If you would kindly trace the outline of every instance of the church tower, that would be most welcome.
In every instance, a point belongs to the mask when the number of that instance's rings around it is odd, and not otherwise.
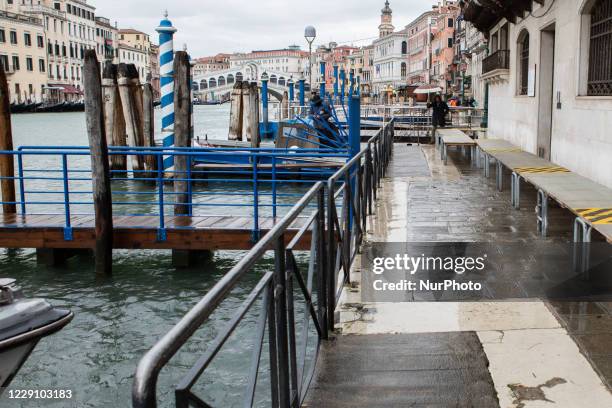
[[[389,0],[385,1],[385,7],[381,11],[381,23],[379,26],[379,37],[382,38],[393,33],[394,31],[394,27],[392,24],[392,11],[389,5]]]

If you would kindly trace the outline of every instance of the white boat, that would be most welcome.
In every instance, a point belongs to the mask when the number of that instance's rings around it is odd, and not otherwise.
[[[61,329],[73,319],[73,313],[67,310],[55,308],[43,299],[32,299],[24,298],[21,288],[17,286],[14,279],[8,278],[0,278],[0,395],[13,379],[40,339]]]

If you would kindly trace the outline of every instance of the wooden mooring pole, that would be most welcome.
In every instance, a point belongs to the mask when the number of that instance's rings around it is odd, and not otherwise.
[[[108,146],[127,146],[126,139],[126,126],[123,114],[122,106],[117,83],[117,65],[107,62],[104,67],[102,77],[102,81],[104,97],[105,130]],[[110,158],[110,169],[113,171],[127,172],[127,159],[125,155],[112,155]]]
[[[2,63],[0,66],[0,150],[11,151],[13,150],[12,132],[10,112],[10,105],[8,84]],[[4,214],[16,213],[16,207],[15,180],[11,177],[14,177],[14,159],[13,155],[0,155],[0,175],[2,179],[0,183],[2,196]]]
[[[144,147],[155,147],[155,129],[154,106],[153,88],[150,83],[143,84],[143,90],[142,94],[143,98],[143,125]],[[153,155],[147,155],[145,158],[145,164],[146,168],[149,173],[148,177],[153,178],[157,170],[157,158]]]
[[[250,141],[252,147],[258,148],[260,145],[259,122],[259,89],[256,83],[247,84],[248,91],[243,90],[244,112],[246,140]]]
[[[126,126],[129,146],[133,147],[142,146],[142,123],[140,113],[142,109],[138,109],[133,88],[138,86],[138,73],[127,64],[121,64],[118,65],[117,79]],[[144,168],[144,159],[142,155],[131,155],[132,170],[134,171],[133,177],[137,178],[142,175]],[[136,76],[134,79],[134,73]]]
[[[228,140],[241,140],[243,131],[243,85],[247,82],[237,81],[234,85],[231,95],[229,135],[228,136]]]
[[[191,104],[191,70],[188,53],[184,51],[177,51],[175,55],[173,68],[174,76],[174,95],[175,121],[174,125],[175,147],[191,147],[191,117],[192,113]],[[191,189],[191,180],[187,180],[190,174],[191,159],[187,156],[177,154],[174,158],[174,212],[175,216],[187,217],[192,214],[190,193]],[[196,252],[187,250],[174,250],[172,252],[173,264],[177,267],[187,267],[192,265],[195,260]]]
[[[86,123],[91,153],[93,196],[95,215],[95,233],[96,237],[95,250],[95,270],[97,274],[111,275],[112,270],[113,225],[112,214],[112,201],[110,179],[108,151],[104,124],[103,103],[100,70],[95,50],[87,50],[85,53],[83,70],[85,105]]]

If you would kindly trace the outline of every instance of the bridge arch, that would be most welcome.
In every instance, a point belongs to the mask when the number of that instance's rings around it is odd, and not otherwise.
[[[219,76],[217,82],[217,86],[221,87],[226,85],[226,80],[224,76]]]
[[[286,86],[286,81],[285,77],[281,76],[278,80],[278,85],[281,86]]]
[[[228,74],[227,77],[227,84],[233,84],[235,81],[234,75],[232,74]]]
[[[208,89],[208,82],[204,79],[203,78],[200,82],[200,88],[201,90]]]
[[[275,74],[271,74],[269,78],[271,84],[276,84],[278,83],[278,79],[276,75]]]
[[[237,72],[235,78],[237,82],[239,81],[243,81],[243,73],[241,72]]]
[[[215,78],[210,78],[209,81],[209,88],[215,88],[217,86],[217,82]]]

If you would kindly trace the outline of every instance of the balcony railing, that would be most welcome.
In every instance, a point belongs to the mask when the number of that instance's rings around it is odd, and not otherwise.
[[[482,65],[482,73],[485,74],[498,69],[509,69],[510,54],[510,50],[499,50],[484,59]]]

